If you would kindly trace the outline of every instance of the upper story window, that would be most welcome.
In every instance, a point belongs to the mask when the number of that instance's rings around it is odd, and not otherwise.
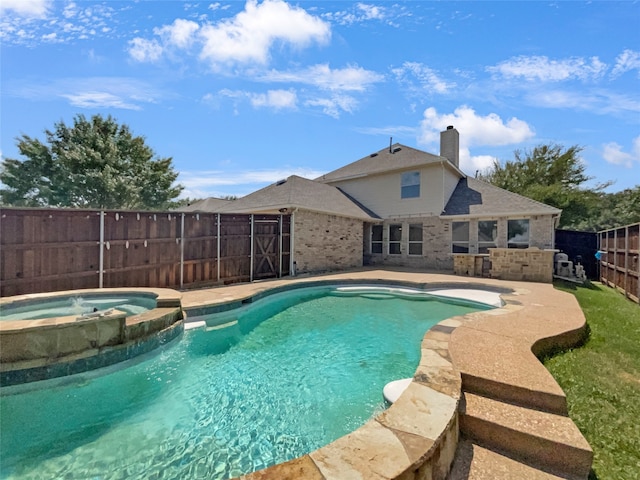
[[[423,249],[423,224],[410,224],[409,228],[408,251],[409,255],[422,255]]]
[[[371,253],[376,254],[383,254],[383,225],[373,225],[371,232]]]
[[[497,236],[497,221],[494,220],[490,221],[478,221],[478,252],[482,254],[485,253],[489,253],[488,248],[494,248],[498,245],[496,244]]]
[[[389,254],[401,254],[402,224],[390,224],[389,227]]]
[[[420,197],[420,174],[419,170],[414,172],[408,172],[402,173],[401,178],[401,199],[410,198],[416,198]]]
[[[452,222],[452,253],[469,253],[469,222]]]
[[[517,220],[508,220],[508,248],[518,248],[523,249],[529,247],[529,219],[519,219]]]

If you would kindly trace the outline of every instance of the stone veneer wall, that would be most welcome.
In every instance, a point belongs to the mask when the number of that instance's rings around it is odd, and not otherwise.
[[[296,264],[296,273],[315,273],[361,267],[363,263],[363,224],[362,220],[318,213],[300,209],[293,214],[293,240],[294,260]]]
[[[541,250],[535,247],[526,249],[513,249],[501,248],[489,249],[490,253],[491,267],[491,277],[506,280],[518,280],[551,283],[553,279],[553,272],[555,251],[551,250]]]

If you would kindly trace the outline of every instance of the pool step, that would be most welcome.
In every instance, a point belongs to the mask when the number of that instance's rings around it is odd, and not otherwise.
[[[453,466],[446,480],[556,480],[569,478],[565,476],[559,476],[510,457],[503,452],[499,452],[478,444],[467,438],[462,437],[459,441]]]
[[[564,478],[586,479],[590,472],[593,456],[591,448],[574,423],[569,417],[516,405],[466,392],[460,402],[460,432],[473,442],[499,452],[504,452],[512,459]]]

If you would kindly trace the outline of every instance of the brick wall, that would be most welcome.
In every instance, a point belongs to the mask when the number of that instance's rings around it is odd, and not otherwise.
[[[489,249],[490,253],[491,267],[491,277],[506,280],[518,280],[551,283],[553,279],[553,274],[554,258],[555,252],[552,250],[542,250],[534,247],[526,249],[511,249],[501,248]]]
[[[363,266],[363,221],[353,219],[301,210],[295,212],[293,219],[294,225],[294,259],[297,273],[314,273],[328,271],[333,271]]]

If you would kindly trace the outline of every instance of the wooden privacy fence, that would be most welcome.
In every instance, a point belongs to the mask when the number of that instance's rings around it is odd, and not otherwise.
[[[601,282],[618,289],[635,302],[640,304],[640,223],[598,232],[601,256],[600,261]]]
[[[107,211],[60,209],[26,209],[4,208],[0,212],[0,296],[72,289],[112,287],[154,287],[187,288],[284,276],[289,274],[291,254],[291,215],[243,215],[189,212]]]

